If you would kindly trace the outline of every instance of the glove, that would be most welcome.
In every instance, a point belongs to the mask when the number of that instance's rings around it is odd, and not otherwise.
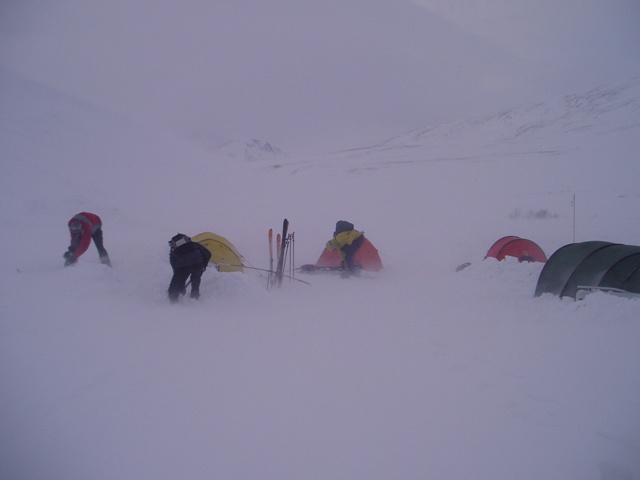
[[[74,256],[72,255],[67,258],[66,259],[65,263],[65,267],[68,266],[75,264],[77,262],[77,258]]]
[[[70,248],[69,250],[64,253],[63,256],[64,259],[68,260],[73,257],[74,257],[73,252]]]

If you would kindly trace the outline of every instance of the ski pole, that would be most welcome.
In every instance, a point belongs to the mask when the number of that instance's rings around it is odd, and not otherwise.
[[[271,270],[254,267],[250,267],[243,264],[218,264],[219,266],[236,267],[240,267],[248,269],[266,272],[273,273],[273,271]],[[302,283],[309,285],[312,285],[308,282],[304,281],[297,278],[292,277],[288,275],[283,275],[283,276]]]

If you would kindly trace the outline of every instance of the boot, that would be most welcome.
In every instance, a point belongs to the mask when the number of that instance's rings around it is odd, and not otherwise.
[[[78,261],[76,257],[74,256],[69,256],[65,261],[65,267],[67,266],[74,265]]]

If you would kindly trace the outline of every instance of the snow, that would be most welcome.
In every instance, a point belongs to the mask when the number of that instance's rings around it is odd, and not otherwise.
[[[5,249],[0,261],[0,478],[13,479],[329,479],[449,478],[454,479],[640,479],[640,384],[636,379],[640,356],[640,300],[595,293],[580,301],[533,295],[542,264],[482,259],[493,242],[506,234],[534,240],[549,255],[567,243],[594,239],[640,245],[637,153],[640,149],[640,79],[607,85],[507,111],[417,130],[376,144],[324,155],[292,156],[279,144],[262,155],[234,154],[153,129],[0,69],[0,142],[3,147],[0,226]],[[294,232],[296,265],[315,262],[338,219],[351,220],[378,248],[386,268],[351,279],[298,274],[312,286],[292,281],[268,292],[262,272],[220,273],[211,268],[204,274],[200,301],[182,298],[180,305],[169,305],[165,294],[171,274],[167,241],[176,233],[215,232],[231,240],[251,267],[268,268],[267,231],[287,217]],[[82,210],[100,214],[113,268],[101,265],[93,245],[73,268],[64,268],[62,255],[68,244],[67,219]],[[232,150],[265,143],[232,139]]]

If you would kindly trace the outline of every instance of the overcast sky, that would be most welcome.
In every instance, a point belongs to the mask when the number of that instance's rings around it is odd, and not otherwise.
[[[187,130],[203,130],[222,137],[255,137],[287,147],[312,142],[324,148],[354,146],[420,127],[566,94],[640,75],[640,2],[636,0],[305,0],[111,0],[105,3],[82,0],[0,0],[0,65],[94,103]]]

